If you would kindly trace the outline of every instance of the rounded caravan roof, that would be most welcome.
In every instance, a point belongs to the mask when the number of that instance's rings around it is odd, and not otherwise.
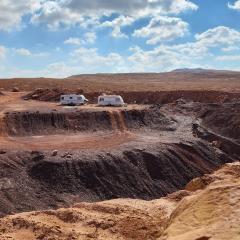
[[[74,94],[64,94],[60,96],[76,96],[84,98],[86,97],[84,95]]]
[[[115,98],[118,97],[123,98],[119,95],[100,95],[99,97],[109,98],[108,97],[110,98],[115,97]]]

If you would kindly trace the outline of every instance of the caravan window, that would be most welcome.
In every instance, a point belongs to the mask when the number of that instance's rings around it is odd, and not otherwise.
[[[115,98],[116,102],[120,102],[120,98],[116,98],[116,100]]]
[[[104,98],[100,98],[99,100],[100,102],[104,101]]]
[[[77,97],[77,100],[82,100],[82,97]]]
[[[62,96],[61,99],[64,100],[64,96]]]
[[[69,99],[73,99],[73,97],[69,97]]]

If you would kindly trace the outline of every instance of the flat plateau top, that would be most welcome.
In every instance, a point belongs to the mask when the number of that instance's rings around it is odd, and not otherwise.
[[[16,93],[8,92],[4,92],[4,95],[0,96],[0,114],[2,113],[18,111],[43,111],[41,112],[48,111],[77,111],[81,110],[88,111],[108,111],[120,109],[125,110],[129,110],[136,109],[140,110],[145,108],[148,106],[144,105],[140,105],[132,104],[122,107],[101,107],[96,105],[98,104],[89,104],[81,106],[62,106],[58,103],[50,102],[39,101],[29,100],[25,100],[24,101],[22,97],[26,95],[26,92],[20,92]]]
[[[184,90],[202,90],[229,91],[240,92],[240,72],[218,71],[204,71],[200,72],[183,72],[155,73],[109,74],[81,75],[63,79],[43,78],[26,78],[18,79],[20,78],[0,80],[0,89],[10,91],[13,87],[17,87],[22,91],[32,91],[38,88],[57,88],[78,89],[82,89],[87,92],[128,91],[161,91]]]

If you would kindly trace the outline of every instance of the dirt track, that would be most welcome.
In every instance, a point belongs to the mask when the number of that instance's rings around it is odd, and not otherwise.
[[[118,146],[132,141],[137,137],[129,133],[102,134],[86,134],[64,135],[51,135],[39,136],[17,137],[8,137],[0,138],[0,144],[2,149],[9,150],[26,150],[24,151],[33,150],[51,150],[60,149],[69,150],[100,149],[98,150],[105,149],[110,149],[118,147]]]

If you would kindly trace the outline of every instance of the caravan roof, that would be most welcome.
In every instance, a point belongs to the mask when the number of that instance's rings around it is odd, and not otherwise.
[[[102,96],[98,96],[101,97],[120,97],[120,95],[100,95]]]

